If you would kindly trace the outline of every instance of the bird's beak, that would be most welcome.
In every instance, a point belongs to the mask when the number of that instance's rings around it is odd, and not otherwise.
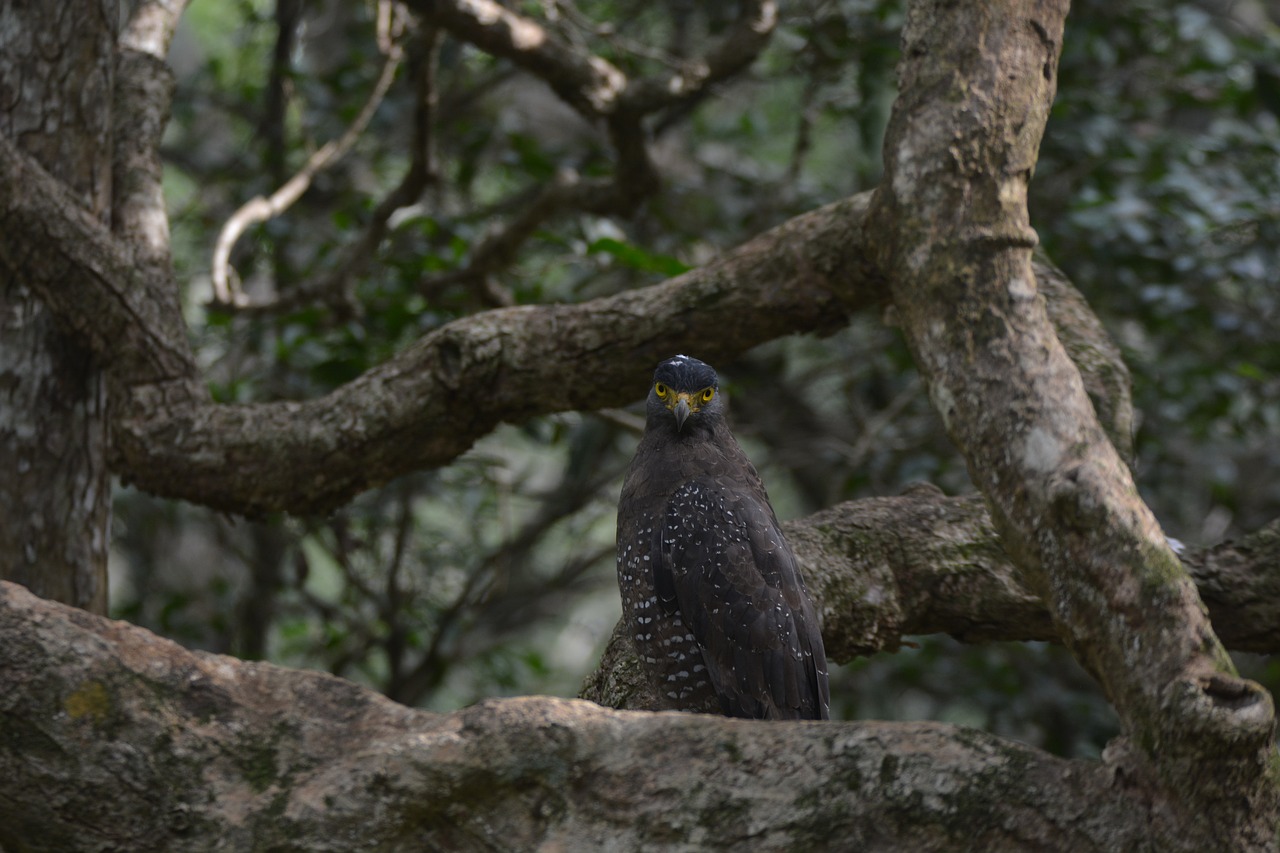
[[[690,395],[686,394],[679,394],[673,410],[677,426],[677,431],[682,431],[683,425],[691,412],[690,402],[689,404]]]

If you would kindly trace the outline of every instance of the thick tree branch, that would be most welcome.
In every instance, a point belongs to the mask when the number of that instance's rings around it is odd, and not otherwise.
[[[1056,627],[1081,662],[1099,679],[1148,766],[1200,819],[1187,821],[1203,839],[1241,831],[1258,848],[1273,842],[1278,803],[1272,772],[1274,711],[1270,695],[1258,685],[1236,677],[1195,592],[1116,452],[1100,428],[1080,378],[1049,323],[1031,263],[1035,238],[1026,213],[1026,190],[1053,95],[1066,3],[1009,1],[985,6],[979,15],[969,6],[923,1],[910,5],[900,71],[901,89],[886,136],[886,177],[873,206],[881,258],[910,345],[949,433],[967,458],[972,479],[986,496],[1002,539],[1029,584],[1049,605]]]
[[[899,496],[849,501],[783,525],[820,609],[827,655],[841,664],[882,651],[897,651],[906,636],[945,633],[969,643],[1001,641],[1062,641],[1047,607],[1024,581],[1003,547],[980,495],[949,497],[931,486],[918,486]],[[1213,626],[1229,649],[1268,654],[1280,653],[1280,524],[1279,520],[1241,540],[1190,552],[1182,558],[1209,608]],[[666,701],[649,690],[650,679],[640,671],[629,635],[616,629],[600,666],[588,679],[582,696],[610,707],[642,709],[668,708]]]
[[[1136,791],[1118,785],[1104,763],[1066,761],[973,730],[933,723],[774,723],[695,715],[614,712],[587,703],[534,697],[485,703],[447,716],[414,711],[330,676],[191,652],[137,628],[36,598],[19,586],[0,582],[0,777],[0,846],[33,851],[212,849],[353,850],[490,850],[640,848],[685,844],[713,850],[791,850],[825,844],[871,851],[953,849],[957,839],[985,850],[1189,849]]]
[[[1260,530],[1237,541],[1228,541],[1207,549],[1183,555],[1182,559],[1195,581],[1201,598],[1208,607],[1215,631],[1228,648],[1266,654],[1280,654],[1280,518]]]
[[[191,356],[184,346],[186,331],[172,268],[168,213],[163,191],[163,166],[158,149],[169,118],[174,88],[173,73],[164,60],[187,0],[148,0],[135,6],[118,40],[113,112],[114,128],[111,229],[132,255],[133,269],[151,285],[144,292],[157,303],[147,317],[158,326],[159,337],[170,342],[170,351],[160,353],[157,376],[148,376],[147,384],[156,380],[180,387],[182,396],[195,394]],[[118,346],[147,330],[139,330],[117,341]]]
[[[486,312],[454,322],[422,339],[385,364],[323,398],[306,401],[220,406],[206,400],[185,335],[174,332],[162,296],[167,283],[142,274],[121,247],[36,165],[0,138],[0,222],[6,229],[5,252],[25,259],[31,282],[70,328],[78,330],[135,396],[117,421],[114,467],[123,478],[153,492],[235,512],[318,512],[339,505],[366,488],[409,471],[447,463],[499,423],[565,410],[602,408],[630,402],[656,360],[684,349],[711,360],[728,359],[765,340],[790,332],[835,330],[850,312],[877,303],[883,294],[865,235],[868,193],[799,216],[741,246],[713,263],[662,284],[578,305],[523,307]],[[1102,328],[1062,326],[1061,335],[1088,340]],[[176,374],[180,395],[156,383]],[[566,388],[563,396],[546,396],[546,387]],[[1120,393],[1124,387],[1100,382],[1096,386]],[[1106,404],[1107,408],[1127,412],[1127,402]]]
[[[37,291],[62,324],[73,332],[127,385],[188,385],[196,378],[195,360],[180,319],[171,316],[174,302],[167,277],[147,275],[154,267],[135,265],[132,253],[109,233],[60,181],[56,180],[15,147],[9,139],[0,136],[0,226],[7,236],[0,244],[3,262],[23,271],[29,285]]]
[[[1134,422],[1131,393],[1131,378],[1118,346],[1109,336],[1083,296],[1041,250],[1036,250],[1033,257],[1033,267],[1039,292],[1044,298],[1049,320],[1067,354],[1080,372],[1085,390],[1110,441],[1125,462],[1132,468],[1134,460],[1133,434]]]
[[[518,422],[543,413],[618,405],[631,400],[656,361],[686,348],[712,359],[730,357],[762,341],[795,331],[837,328],[855,304],[871,304],[878,296],[874,278],[864,274],[862,292],[842,304],[827,283],[830,274],[855,275],[862,266],[858,255],[864,195],[799,217],[753,240],[714,263],[663,284],[577,305],[554,305],[493,310],[457,321],[422,339],[386,363],[323,398],[308,401],[236,406],[144,407],[117,422],[117,471],[144,489],[236,512],[319,512],[345,502],[361,490],[407,472],[448,462],[503,420]]]

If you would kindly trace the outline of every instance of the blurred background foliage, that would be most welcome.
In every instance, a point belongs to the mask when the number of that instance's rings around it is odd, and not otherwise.
[[[396,79],[357,144],[281,216],[247,230],[230,256],[243,292],[263,310],[215,306],[209,270],[219,230],[242,203],[281,187],[319,146],[340,136],[360,110],[384,64],[375,4],[321,0],[192,3],[171,54],[178,88],[164,149],[175,261],[195,344],[218,399],[244,401],[320,396],[447,321],[497,305],[582,300],[660,281],[815,206],[876,186],[883,129],[892,101],[902,5],[872,0],[813,0],[784,4],[770,47],[749,69],[700,98],[655,115],[647,126],[662,186],[626,216],[567,209],[540,219],[505,253],[486,247],[563,171],[607,177],[614,167],[607,139],[528,75],[461,42],[411,31]],[[1123,348],[1134,377],[1139,487],[1170,535],[1196,547],[1253,530],[1280,514],[1280,256],[1280,2],[1086,0],[1072,4],[1056,99],[1032,190],[1032,219],[1049,254],[1083,292]],[[367,683],[403,702],[446,711],[494,694],[575,694],[619,614],[612,555],[614,502],[640,423],[634,410],[561,414],[501,428],[448,468],[411,474],[325,518],[237,519],[123,489],[117,494],[112,565],[114,613],[196,648],[326,670]],[[877,317],[862,316],[834,337],[769,341],[722,369],[738,431],[785,519],[927,479],[951,494],[971,490],[964,464],[947,443],[900,338]],[[833,688],[835,716],[940,719],[976,725],[1068,755],[1097,755],[1116,726],[1106,703],[1064,650],[1043,644],[966,647],[945,637],[919,637],[915,648],[840,667]],[[652,70],[695,51],[737,14],[726,0],[590,0],[519,5],[568,39],[584,42],[627,70]],[[310,299],[308,287],[338,268],[349,273],[340,299]],[[1240,656],[1245,671],[1277,687],[1280,661]],[[381,220],[370,262],[348,267],[345,260]],[[409,191],[388,216],[378,208],[402,186]],[[436,98],[427,123],[421,105],[427,90]]]

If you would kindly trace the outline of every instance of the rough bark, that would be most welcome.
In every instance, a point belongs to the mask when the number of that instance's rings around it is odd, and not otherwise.
[[[497,424],[554,412],[625,404],[645,387],[652,364],[675,351],[692,351],[711,361],[728,359],[765,340],[787,333],[832,331],[854,310],[876,304],[882,296],[881,281],[867,262],[866,215],[870,194],[863,194],[798,217],[746,243],[712,263],[659,285],[575,305],[526,306],[488,311],[448,324],[369,373],[319,400],[248,405],[214,405],[196,382],[194,360],[184,336],[174,330],[167,277],[148,278],[115,239],[77,215],[56,185],[0,139],[0,222],[8,231],[0,253],[42,258],[51,244],[63,246],[37,282],[69,328],[80,329],[131,393],[130,406],[116,422],[114,467],[123,479],[149,491],[247,515],[276,510],[304,513],[330,510],[365,489],[412,470],[448,463]],[[1126,384],[1109,380],[1125,370],[1100,324],[1076,296],[1081,312],[1063,313],[1059,333],[1085,351],[1104,354],[1086,368],[1102,411],[1117,412],[1112,433],[1127,443],[1130,409]],[[60,265],[68,262],[87,273],[74,288],[58,288]],[[545,387],[564,388],[564,396],[547,396]],[[5,193],[5,187],[25,187],[36,191]],[[1064,299],[1073,291],[1063,280]]]
[[[1033,258],[1024,194],[1052,94],[1065,3],[1006,2],[987,4],[912,3],[905,34],[902,91],[886,143],[886,185],[786,223],[700,270],[658,286],[580,305],[494,310],[448,325],[326,399],[217,407],[202,389],[173,298],[153,152],[169,92],[157,62],[181,2],[137,4],[163,18],[157,34],[139,16],[122,46],[120,108],[138,120],[119,131],[150,152],[116,158],[115,234],[84,211],[77,187],[50,176],[0,133],[0,264],[23,280],[125,390],[112,458],[121,474],[154,491],[236,511],[319,511],[412,468],[446,463],[502,420],[628,402],[657,358],[685,348],[718,360],[782,333],[835,328],[851,312],[891,297],[941,413],[993,513],[923,492],[872,506],[853,524],[840,507],[791,529],[815,582],[836,657],[896,643],[904,632],[953,631],[972,637],[1042,632],[1063,638],[1106,689],[1127,729],[1101,762],[1064,762],[972,730],[932,724],[765,724],[681,715],[616,713],[573,702],[526,698],[439,716],[410,711],[336,679],[188,652],[139,630],[34,598],[16,585],[0,587],[0,846],[16,849],[501,849],[666,846],[759,850],[846,846],[864,849],[1273,849],[1277,839],[1271,699],[1235,676],[1187,577],[1137,496],[1124,465],[1130,421],[1124,368],[1084,302],[1044,296],[1067,283]],[[542,76],[584,113],[601,117],[636,169],[619,179],[622,196],[646,173],[638,119],[622,111],[674,103],[754,55],[771,26],[772,4],[746,2],[738,32],[663,85],[635,82],[496,3],[415,3],[422,15]],[[1225,599],[1242,559],[1274,560],[1274,529],[1244,546],[1196,556],[1206,598],[1246,625],[1242,643],[1273,644],[1276,619],[1251,596],[1273,584],[1268,574]],[[911,551],[902,524],[918,525],[935,550]],[[607,690],[625,690],[626,666],[606,670]]]
[[[186,0],[146,0],[136,5],[120,36],[114,96],[114,135],[112,231],[131,255],[134,267],[142,270],[143,279],[156,285],[144,292],[160,306],[152,321],[162,324],[165,338],[182,341],[185,335],[178,288],[173,279],[168,214],[163,193],[163,166],[158,148],[169,119],[174,87],[173,73],[164,60]],[[188,362],[182,360],[168,371],[185,377],[191,374]]]
[[[700,849],[820,849],[823,844],[873,850],[948,850],[971,840],[990,850],[1196,849],[1162,842],[1171,822],[1109,763],[1064,762],[972,730],[932,724],[842,724],[826,730],[674,715],[614,714],[580,703],[538,698],[490,703],[445,717],[412,711],[336,678],[186,651],[139,629],[39,600],[15,585],[0,584],[0,845],[14,850],[288,849],[523,849],[562,841],[569,848],[689,844]],[[904,496],[844,504],[787,527],[812,579],[819,600],[837,590],[861,590],[846,603],[823,601],[830,648],[894,647],[902,626],[921,632],[977,628],[986,636],[1022,636],[1049,624],[1047,612],[1018,582],[978,501],[919,488]],[[1249,540],[1187,558],[1248,608],[1266,591],[1230,580],[1250,578],[1240,555],[1274,566],[1279,539],[1273,525]],[[626,703],[626,665],[600,673],[614,685],[606,700]],[[754,816],[746,831],[724,823],[740,813]],[[1278,621],[1261,615],[1274,652]],[[654,707],[641,694],[631,694],[629,707]]]
[[[61,328],[28,277],[29,254],[5,252],[0,259],[0,504],[6,516],[0,527],[0,577],[16,580],[45,595],[104,613],[106,606],[106,569],[110,507],[108,448],[107,382],[90,348]],[[43,165],[79,215],[99,226],[110,212],[111,102],[117,8],[110,0],[77,0],[63,3],[7,4],[0,22],[0,135]],[[70,288],[79,271],[65,268],[54,276],[54,287]]]
[[[1207,848],[1227,843],[1240,849],[1268,849],[1276,845],[1277,800],[1273,702],[1263,687],[1237,677],[1191,582],[1135,488],[1132,477],[1099,425],[1077,370],[1052,330],[1031,263],[1036,237],[1027,216],[1026,191],[1053,96],[1066,3],[1024,1],[973,5],[920,2],[911,5],[904,33],[900,91],[885,138],[886,175],[872,206],[879,256],[910,347],[949,434],[967,459],[971,476],[988,501],[996,528],[1027,583],[1048,605],[1058,632],[1114,704],[1130,743],[1115,752],[1135,777],[1151,781],[1185,813],[1186,832]]]
[[[779,723],[739,721],[713,716],[608,711],[587,702],[532,697],[488,702],[447,716],[414,711],[330,676],[186,651],[141,629],[36,598],[17,585],[0,585],[0,805],[0,846],[13,850],[377,850],[682,849],[749,850],[839,849],[943,851],[956,849],[1076,851],[1190,848],[1165,835],[1167,816],[1101,762],[1065,761],[971,729],[932,723]]]
[[[1275,520],[1262,529],[1238,541],[1225,542],[1204,550],[1186,555],[1183,559],[1196,582],[1201,598],[1207,606],[1216,632],[1228,648],[1268,654],[1280,654],[1280,570],[1280,520]]]
[[[0,258],[24,264],[31,283],[62,322],[88,344],[122,390],[111,460],[121,478],[151,492],[250,515],[272,511],[323,512],[405,472],[447,463],[499,423],[569,409],[629,403],[653,363],[675,351],[689,350],[711,360],[731,357],[778,334],[836,329],[850,312],[884,298],[865,235],[868,195],[858,196],[792,220],[701,269],[662,285],[576,306],[530,306],[486,312],[446,325],[382,366],[322,399],[241,406],[216,406],[202,386],[178,311],[169,263],[155,148],[171,94],[168,73],[159,63],[183,3],[139,3],[121,41],[118,133],[129,143],[116,162],[116,238],[82,214],[72,195],[0,139]],[[538,29],[532,22],[486,3],[456,3],[422,8],[460,36],[509,57],[590,102],[601,66],[569,45],[514,37]],[[762,46],[772,24],[772,4],[745,4],[736,28],[687,71],[692,82],[628,80],[606,113],[657,108],[649,90],[662,89],[677,101],[736,68]],[[1081,308],[1062,312],[1061,337],[1080,342],[1079,353],[1102,354],[1086,371],[1117,443],[1127,448],[1130,413],[1123,364],[1094,317],[1064,281],[1062,305]],[[563,397],[543,394],[546,386],[567,389]]]
[[[849,501],[783,525],[819,607],[827,656],[840,664],[883,651],[896,651],[910,635],[946,634],[968,643],[1003,641],[1063,641],[1047,607],[1028,585],[1005,551],[980,495],[948,497],[932,486],[920,485],[899,496]],[[1267,654],[1280,653],[1280,524],[1280,520],[1240,540],[1186,553],[1182,558],[1208,607],[1214,627],[1228,649]],[[640,669],[629,636],[618,623],[598,667],[586,680],[581,697],[618,709],[664,709],[672,706],[649,688],[649,680]]]

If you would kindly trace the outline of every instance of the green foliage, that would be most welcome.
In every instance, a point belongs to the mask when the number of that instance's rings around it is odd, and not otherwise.
[[[1249,470],[1274,439],[1280,420],[1280,306],[1272,272],[1280,265],[1280,131],[1274,106],[1274,58],[1280,42],[1273,27],[1248,32],[1235,18],[1213,15],[1196,4],[1086,3],[1073,10],[1065,37],[1058,96],[1033,187],[1033,217],[1044,244],[1108,324],[1122,345],[1134,377],[1135,405],[1143,417],[1137,440],[1144,492],[1172,534],[1189,542],[1212,542],[1224,534],[1255,529],[1280,511],[1280,489],[1255,479]]]
[[[674,257],[650,253],[639,247],[609,237],[601,237],[591,242],[586,249],[587,255],[607,254],[625,266],[638,271],[658,273],[666,277],[676,276],[691,268]]]

